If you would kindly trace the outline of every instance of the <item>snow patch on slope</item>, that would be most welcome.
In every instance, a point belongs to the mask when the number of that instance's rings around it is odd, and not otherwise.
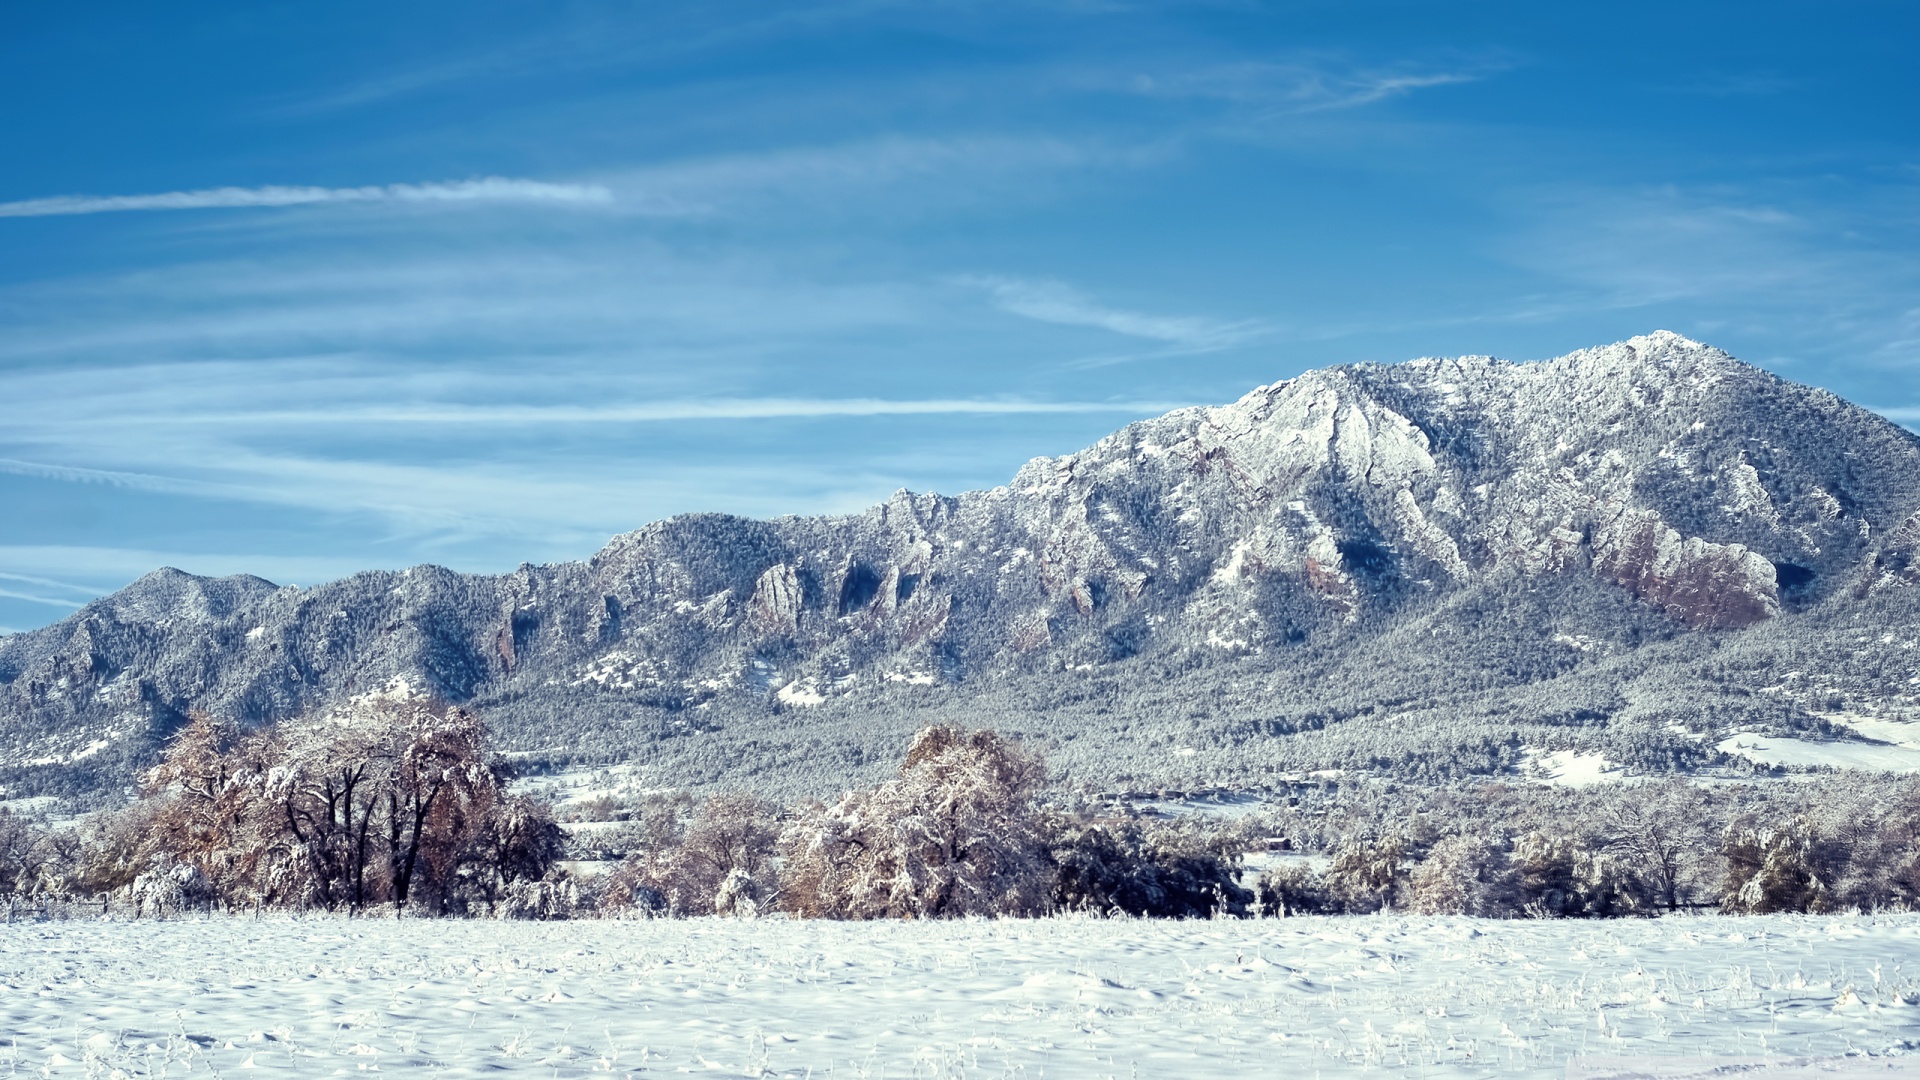
[[[1624,774],[1624,770],[1608,761],[1603,755],[1566,749],[1548,752],[1529,747],[1523,753],[1521,769],[1526,776],[1551,784],[1574,787],[1581,787],[1619,779]]]
[[[1898,747],[1920,750],[1920,721],[1891,719],[1852,713],[1817,714],[1831,722],[1845,726],[1866,738]]]
[[[826,700],[815,678],[807,677],[787,684],[777,692],[776,697],[784,704],[801,707],[810,707],[820,705]]]
[[[1787,737],[1764,736],[1752,733],[1739,733],[1720,741],[1717,746],[1721,751],[1765,764],[1796,768],[1826,768],[1895,773],[1920,773],[1920,747],[1900,745],[1807,740]]]

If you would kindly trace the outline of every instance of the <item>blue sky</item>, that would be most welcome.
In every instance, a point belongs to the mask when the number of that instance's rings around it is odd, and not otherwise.
[[[477,572],[586,556],[613,534],[680,511],[721,510],[758,516],[857,510],[901,486],[951,492],[1003,483],[1026,457],[1070,451],[1131,419],[1335,363],[1471,353],[1535,359],[1666,327],[1913,423],[1920,417],[1920,78],[1909,57],[1920,23],[1913,4],[965,3],[341,3],[13,5],[0,40],[0,628],[37,627],[161,564],[306,584],[365,568],[435,562]]]

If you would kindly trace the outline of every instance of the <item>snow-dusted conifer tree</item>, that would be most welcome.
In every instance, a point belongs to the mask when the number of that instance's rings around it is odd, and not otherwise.
[[[1056,816],[1045,823],[1054,875],[1052,904],[1056,909],[1167,918],[1194,918],[1245,914],[1255,894],[1239,885],[1242,848],[1235,837],[1193,821],[1143,827],[1138,821],[1124,819],[1092,820],[1076,816]]]

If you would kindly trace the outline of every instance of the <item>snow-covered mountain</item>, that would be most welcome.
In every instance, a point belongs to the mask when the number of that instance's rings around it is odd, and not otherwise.
[[[1507,772],[1558,754],[1634,769],[1727,765],[1718,745],[1740,731],[1787,741],[1847,736],[1849,716],[1897,724],[1920,688],[1920,438],[1826,392],[1788,383],[1707,346],[1664,332],[1533,364],[1478,357],[1331,368],[1257,389],[1226,407],[1186,409],[1130,425],[1078,454],[1030,461],[1006,487],[954,496],[902,492],[860,516],[753,521],[717,515],[680,516],[616,538],[590,560],[477,577],[433,567],[364,574],[310,589],[160,570],[50,628],[0,639],[0,776],[17,791],[119,782],[194,708],[258,724],[403,677],[483,709],[507,743],[537,761],[633,761],[656,784],[747,783],[782,791],[824,790],[895,759],[903,731],[936,717],[991,724],[1052,739],[1055,765],[1072,778],[1103,784],[1240,784],[1307,769],[1369,769],[1431,779]]]

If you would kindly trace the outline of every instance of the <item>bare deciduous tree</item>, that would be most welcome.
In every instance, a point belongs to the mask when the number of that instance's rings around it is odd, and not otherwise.
[[[1604,850],[1628,860],[1659,906],[1670,912],[1695,899],[1704,883],[1704,857],[1708,837],[1700,810],[1699,790],[1685,781],[1675,779],[1637,789],[1634,797],[1617,799],[1608,804],[1597,826],[1605,833]]]
[[[813,807],[783,833],[780,846],[787,859],[782,906],[798,914],[835,918],[931,918],[1040,912],[1045,906],[1050,880],[1032,800],[1045,775],[1039,758],[996,733],[935,726],[917,733],[898,776],[868,791],[850,792],[833,805]]]
[[[545,807],[507,795],[505,764],[488,749],[485,727],[473,712],[398,687],[357,699],[328,713],[242,736],[208,717],[196,716],[169,743],[159,764],[145,776],[143,801],[133,810],[95,826],[95,852],[84,875],[97,888],[129,888],[143,880],[203,881],[226,903],[359,910],[381,902],[445,912],[465,902],[467,892],[490,902],[512,881],[543,876],[560,851],[560,838]]]
[[[699,915],[722,913],[749,903],[756,909],[775,893],[772,868],[779,833],[771,806],[745,794],[722,794],[711,797],[687,814],[684,800],[653,799],[643,806],[635,833],[642,845],[617,874],[616,891],[627,900],[674,914]]]

